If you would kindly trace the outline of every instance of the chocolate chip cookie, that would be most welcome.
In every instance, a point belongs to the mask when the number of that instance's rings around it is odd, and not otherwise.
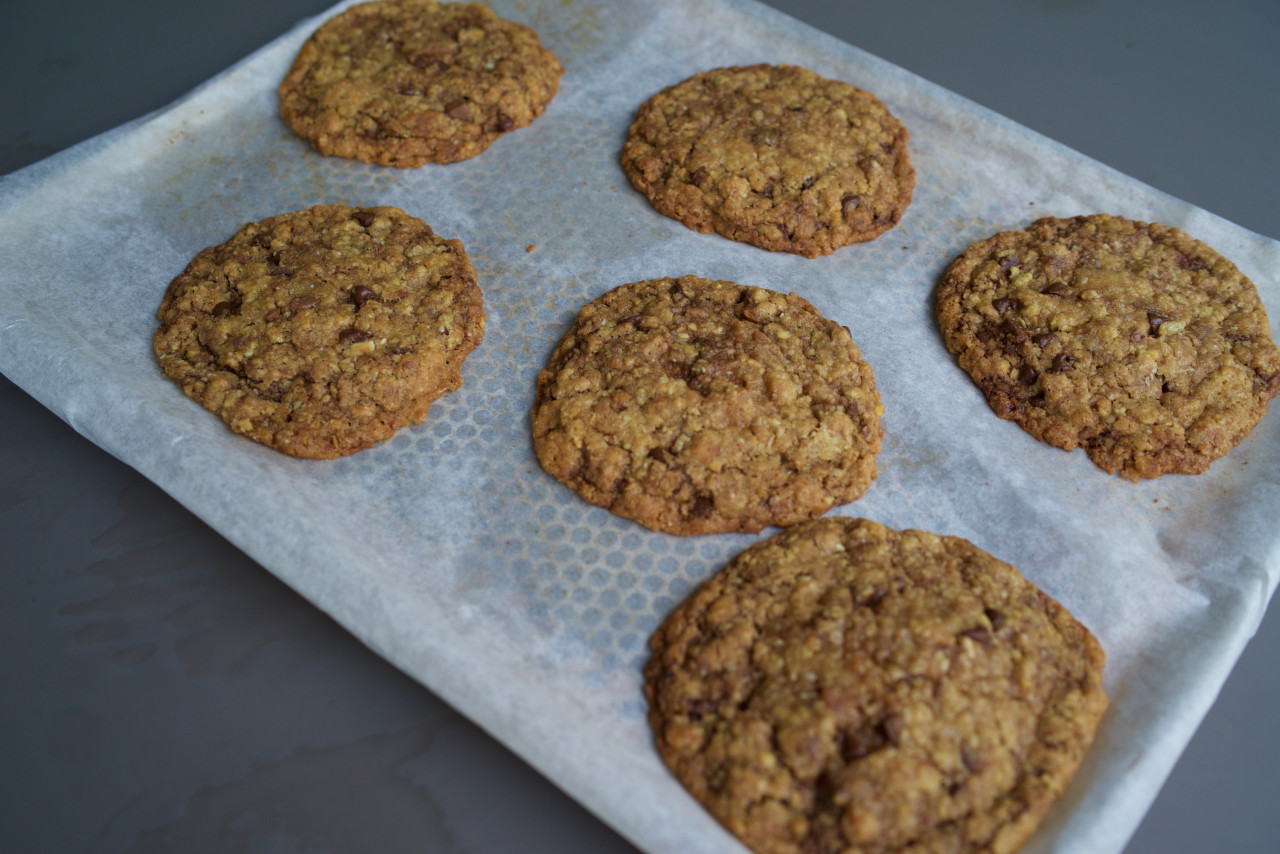
[[[911,200],[916,177],[907,152],[908,131],[873,94],[798,66],[762,64],[701,72],[654,95],[636,113],[621,154],[622,167],[634,186],[662,213],[701,233],[715,233],[765,249],[817,257],[850,243],[871,240],[897,224]]]
[[[830,518],[801,523],[744,551],[676,608],[651,639],[652,656],[643,671],[657,751],[677,778],[723,825],[759,854],[872,854],[1010,852],[1022,844],[1071,780],[1090,744],[1107,703],[1101,684],[1105,653],[1087,629],[1013,567],[962,539],[909,530],[898,532],[861,519]]]
[[[822,317],[812,305],[797,295],[687,276],[635,282],[618,287],[585,306],[539,376],[532,416],[535,451],[544,469],[590,502],[658,531],[682,535],[757,530],[767,525],[790,525],[862,496],[874,478],[882,440],[881,405],[872,374],[846,328]]]
[[[461,386],[460,365],[483,338],[484,311],[474,269],[461,242],[438,237],[424,222],[394,207],[334,206],[315,207],[244,225],[228,242],[202,250],[168,287],[158,311],[160,324],[154,336],[154,350],[162,370],[190,396],[223,419],[236,432],[295,457],[330,458],[350,454],[386,439],[403,426],[423,421],[433,400]]]
[[[434,0],[381,0],[351,7],[325,22],[304,44],[279,88],[280,114],[288,126],[322,153],[400,168],[458,161],[480,154],[500,135],[526,126],[542,114],[557,92],[563,67],[530,28],[499,17],[481,3],[439,3]]]
[[[1267,316],[1253,283],[1216,251],[1174,228],[1102,215],[1043,219],[1019,231],[1002,232],[971,246],[948,267],[936,291],[936,309],[944,341],[999,416],[1014,421],[1037,439],[1067,450],[1083,447],[1097,466],[1135,481],[1168,473],[1198,474],[1246,437],[1280,389],[1280,354],[1272,339]]]

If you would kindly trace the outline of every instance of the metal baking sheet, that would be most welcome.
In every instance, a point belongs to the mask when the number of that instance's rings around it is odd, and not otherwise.
[[[1043,446],[995,416],[943,348],[930,312],[933,284],[946,263],[969,242],[1040,216],[1106,212],[1178,226],[1234,260],[1256,283],[1274,318],[1280,307],[1280,246],[1108,169],[911,74],[749,0],[631,2],[493,2],[498,13],[533,26],[567,66],[560,93],[544,117],[469,162],[404,171],[321,157],[287,131],[276,115],[275,85],[318,18],[304,23],[170,107],[0,180],[0,370],[92,441],[143,473],[383,656],[463,711],[644,850],[731,851],[737,845],[673,782],[652,751],[639,684],[647,636],[674,604],[756,536],[677,538],[653,533],[586,504],[542,473],[532,455],[527,420],[535,375],[580,304],[625,281],[689,273],[799,293],[847,327],[873,367],[886,409],[879,478],[864,498],[833,512],[965,537],[1018,567],[1086,622],[1107,649],[1110,711],[1081,773],[1028,850],[1120,851],[1261,618],[1280,575],[1275,519],[1280,501],[1280,420],[1273,414],[1208,474],[1133,484],[1105,475],[1084,457]],[[429,420],[374,449],[332,463],[292,460],[237,437],[160,375],[149,347],[164,286],[200,248],[223,241],[243,222],[320,203],[396,204],[465,243],[478,269],[488,312],[486,341],[464,366],[464,388],[434,405]],[[910,129],[918,189],[900,226],[877,240],[816,259],[774,254],[688,229],[655,213],[622,176],[616,157],[634,108],[656,89],[706,68],[763,61],[796,63],[876,92]]]

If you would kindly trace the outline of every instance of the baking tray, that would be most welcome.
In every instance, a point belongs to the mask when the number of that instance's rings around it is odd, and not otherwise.
[[[1121,849],[1253,632],[1277,583],[1277,420],[1272,417],[1206,475],[1132,484],[1104,475],[1082,456],[1042,446],[993,414],[941,345],[930,311],[933,282],[967,243],[1042,215],[1107,212],[1179,226],[1237,261],[1273,310],[1280,304],[1279,245],[1125,177],[908,73],[753,2],[620,3],[494,2],[498,13],[533,26],[567,66],[561,92],[545,116],[470,162],[405,171],[319,157],[276,118],[275,87],[296,50],[321,19],[308,20],[172,106],[0,180],[0,370],[89,439],[143,473],[383,656],[459,708],[643,849],[723,852],[736,846],[673,782],[652,751],[638,684],[648,633],[693,586],[757,536],[668,538],[588,506],[542,473],[531,454],[527,412],[537,371],[580,304],[624,281],[689,273],[798,292],[850,330],[875,372],[886,406],[881,475],[865,498],[834,512],[966,537],[1017,566],[1093,628],[1109,654],[1107,686],[1113,704],[1082,772],[1028,849],[1104,852]],[[490,312],[485,344],[466,362],[463,389],[436,404],[427,422],[353,458],[323,463],[287,459],[234,436],[159,374],[149,349],[155,309],[166,284],[201,247],[223,241],[243,222],[319,203],[396,204],[468,245]],[[761,61],[797,63],[876,92],[911,130],[918,191],[900,226],[879,239],[816,260],[774,254],[691,231],[656,214],[622,177],[616,156],[634,108],[654,90],[708,67]]]

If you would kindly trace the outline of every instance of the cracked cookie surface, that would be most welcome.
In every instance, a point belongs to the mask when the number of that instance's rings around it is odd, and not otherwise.
[[[620,286],[586,305],[539,375],[532,419],[535,451],[544,469],[590,502],[655,530],[678,534],[756,531],[767,525],[785,525],[813,517],[862,496],[876,475],[876,457],[882,444],[881,404],[870,366],[863,361],[846,328],[822,317],[810,303],[792,294],[687,276],[641,281]]]
[[[483,338],[484,311],[475,271],[461,242],[437,237],[425,223],[394,207],[351,207],[337,205],[316,207],[244,225],[228,242],[202,250],[169,285],[159,309],[153,348],[163,372],[238,433],[294,457],[329,458],[350,454],[390,437],[401,427],[424,420],[431,402],[461,385],[460,365]]]
[[[624,172],[655,209],[697,231],[721,235],[765,249],[816,257],[853,242],[871,240],[897,224],[911,200],[916,177],[907,152],[908,131],[873,94],[798,66],[761,64],[702,72],[657,93],[638,109],[620,156]]]
[[[1019,231],[1002,232],[971,246],[948,267],[936,290],[936,308],[943,339],[1000,417],[1013,421],[1037,439],[1069,451],[1081,446],[1100,468],[1135,481],[1169,473],[1198,474],[1248,436],[1280,388],[1280,352],[1273,342],[1266,312],[1251,281],[1213,249],[1172,227],[1101,215],[1043,219]]]
[[[304,43],[279,88],[280,114],[288,126],[322,153],[388,166],[410,167],[463,160],[481,153],[503,134],[528,125],[544,111],[557,92],[563,67],[530,28],[499,17],[481,3],[440,3],[429,0],[380,0],[354,6],[328,20]]]
[[[962,539],[909,530],[899,532],[866,520],[837,517],[801,523],[742,552],[673,611],[651,639],[652,655],[643,671],[657,751],[681,783],[723,825],[759,854],[962,854],[966,852],[1011,852],[1027,838],[1076,772],[1108,703],[1101,686],[1105,654],[1087,629],[1013,567]]]

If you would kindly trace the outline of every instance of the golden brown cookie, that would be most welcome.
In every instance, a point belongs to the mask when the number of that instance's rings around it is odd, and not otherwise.
[[[1019,231],[1004,232],[972,245],[948,267],[936,291],[937,314],[944,340],[1000,417],[1016,422],[1035,438],[1069,451],[1082,446],[1097,466],[1135,481],[1171,473],[1200,474],[1243,439],[1265,413],[1268,402],[1280,391],[1280,354],[1272,340],[1267,315],[1253,284],[1229,260],[1175,228],[1099,215],[1062,219],[1044,218]]]
[[[475,271],[461,242],[437,237],[425,223],[394,207],[353,208],[339,205],[317,207],[246,224],[228,242],[203,250],[169,286],[160,307],[153,347],[162,369],[188,395],[222,418],[234,431],[292,456],[330,458],[350,454],[386,439],[403,426],[423,421],[433,400],[461,386],[460,365],[483,338],[484,311]]]
[[[526,126],[542,114],[557,92],[563,69],[556,57],[528,27],[498,17],[482,3],[439,3],[434,0],[380,0],[351,7],[325,22],[304,44],[280,86],[280,114],[288,126],[322,153],[390,166],[409,167],[458,161],[480,154],[501,134]]]
[[[1083,625],[1013,568],[963,539],[910,530],[899,532],[862,519],[826,518],[797,525],[744,551],[679,605],[654,635],[643,677],[658,752],[677,778],[723,825],[759,854],[923,854],[1013,851],[1029,836],[1075,774],[1108,703],[1101,687],[1104,651]]]
[[[874,479],[882,439],[881,404],[869,365],[862,361],[847,329],[822,317],[812,305],[796,295],[688,276],[635,282],[614,289],[584,307],[539,376],[532,417],[535,450],[544,469],[590,502],[655,530],[681,535],[758,530],[765,526],[793,524],[860,497]]]
[[[796,66],[763,64],[702,72],[655,94],[638,110],[621,153],[623,171],[659,212],[703,233],[713,232],[763,248],[814,257],[829,253],[846,244],[873,239],[897,224],[911,200],[916,177],[907,152],[908,131],[873,94]]]

